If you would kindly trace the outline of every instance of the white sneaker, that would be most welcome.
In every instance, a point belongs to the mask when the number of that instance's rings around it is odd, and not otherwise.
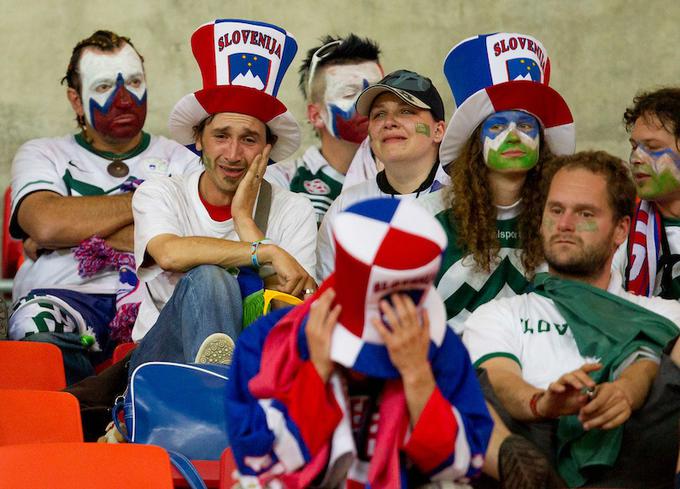
[[[210,364],[223,364],[228,365],[231,363],[233,351],[235,347],[234,342],[231,337],[223,333],[213,333],[204,340],[199,349],[195,359],[195,363]]]

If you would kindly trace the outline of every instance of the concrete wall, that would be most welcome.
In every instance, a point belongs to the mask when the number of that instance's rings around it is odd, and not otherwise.
[[[305,108],[298,89],[296,72],[303,53],[326,33],[345,34],[352,31],[379,40],[383,51],[383,64],[386,71],[405,67],[431,76],[443,95],[449,117],[454,105],[441,69],[443,59],[453,45],[471,35],[502,30],[533,34],[543,42],[552,60],[552,84],[569,102],[576,121],[578,149],[602,148],[627,158],[627,137],[620,122],[623,110],[638,90],[680,83],[679,40],[680,2],[661,0],[563,0],[469,0],[351,0],[332,2],[315,0],[139,1],[124,0],[50,1],[21,2],[14,0],[0,0],[0,57],[4,64],[0,81],[0,189],[8,185],[11,160],[18,146],[30,138],[60,135],[74,131],[73,115],[58,80],[64,75],[72,47],[100,27],[129,36],[146,59],[149,97],[149,113],[146,128],[149,132],[167,135],[166,122],[171,107],[185,94],[200,88],[200,75],[189,48],[189,38],[196,26],[215,18],[245,18],[269,21],[284,27],[296,36],[301,49],[280,91],[280,97],[300,120],[304,122]],[[306,127],[307,143],[313,138]]]

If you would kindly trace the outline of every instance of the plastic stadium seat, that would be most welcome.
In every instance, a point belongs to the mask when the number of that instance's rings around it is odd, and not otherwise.
[[[169,457],[163,449],[155,446],[130,444],[64,443],[44,443],[40,444],[16,445],[0,447],[0,487],[16,489],[121,489],[173,489]]]
[[[80,412],[78,400],[72,395],[65,392],[26,390],[0,390],[0,446],[15,444],[65,442],[83,442],[83,436]]]
[[[239,482],[237,474],[237,469],[231,448],[226,448],[223,453],[220,460],[192,460],[193,464],[204,481],[208,489],[232,489]],[[188,488],[189,487],[185,480],[174,467],[173,470],[173,478],[176,489]]]
[[[2,232],[2,252],[1,259],[2,263],[1,278],[9,279],[14,277],[24,258],[23,253],[23,247],[22,242],[11,237],[9,233],[10,216],[11,208],[11,188],[9,187],[5,190],[4,197],[4,208]]]
[[[0,341],[0,389],[62,390],[66,386],[62,354],[58,347],[52,344],[38,342],[20,341]]]

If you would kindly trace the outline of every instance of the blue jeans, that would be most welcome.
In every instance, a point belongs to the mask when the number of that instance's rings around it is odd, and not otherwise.
[[[227,334],[235,341],[243,329],[242,322],[242,302],[240,289],[236,278],[220,266],[213,265],[201,265],[189,271],[178,283],[171,297],[162,310],[157,321],[139,343],[130,360],[129,371],[130,376],[135,368],[143,363],[154,361],[189,363],[193,362],[203,340],[212,333],[221,332]]]

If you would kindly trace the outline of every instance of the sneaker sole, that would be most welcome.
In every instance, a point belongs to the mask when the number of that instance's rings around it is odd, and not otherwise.
[[[231,363],[233,352],[235,345],[231,337],[223,333],[213,333],[203,341],[196,356],[195,363],[204,364],[224,364],[228,365]]]

